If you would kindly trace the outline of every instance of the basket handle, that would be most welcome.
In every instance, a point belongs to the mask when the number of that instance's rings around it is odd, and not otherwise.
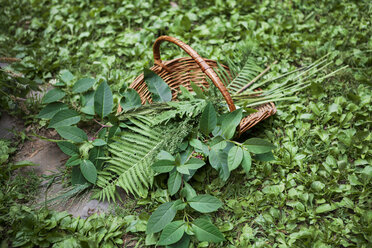
[[[157,38],[153,46],[154,63],[160,66],[166,70],[166,71],[170,72],[168,68],[163,64],[160,55],[160,44],[165,41],[171,42],[175,44],[181,48],[191,56],[196,62],[204,73],[211,79],[215,86],[219,89],[227,103],[230,111],[234,111],[236,108],[230,95],[228,91],[215,72],[199,54],[188,45],[181,41],[173,37],[167,36],[161,36]]]

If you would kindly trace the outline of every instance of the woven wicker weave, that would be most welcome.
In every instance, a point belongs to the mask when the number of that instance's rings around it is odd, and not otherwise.
[[[236,108],[228,91],[215,72],[213,68],[217,68],[217,62],[212,60],[204,59],[195,51],[191,47],[179,40],[175,38],[167,36],[160,36],[155,42],[153,46],[154,62],[154,66],[149,68],[157,74],[169,85],[172,90],[172,96],[175,100],[179,91],[179,86],[182,85],[190,91],[192,91],[190,84],[191,81],[200,86],[202,85],[206,87],[209,86],[206,80],[206,76],[210,78],[214,84],[220,91],[225,99],[230,111],[234,111]],[[256,107],[258,111],[242,119],[239,129],[240,134],[246,131],[255,125],[260,121],[276,113],[276,109],[274,103],[269,103]],[[160,57],[160,44],[165,41],[172,42],[180,47],[192,57],[187,57],[179,58],[168,61],[162,61]],[[143,74],[140,74],[129,87],[135,89],[139,94],[143,104],[147,101],[151,103],[151,96],[144,79]],[[227,67],[224,68],[228,71]]]

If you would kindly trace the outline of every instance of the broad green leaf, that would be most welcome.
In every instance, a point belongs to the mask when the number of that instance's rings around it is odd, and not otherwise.
[[[95,146],[103,146],[107,144],[106,141],[105,141],[101,139],[96,139],[91,143]]]
[[[47,92],[44,96],[42,100],[42,103],[45,104],[55,102],[63,98],[66,94],[66,93],[61,90],[57,88],[56,88]]]
[[[79,151],[78,147],[70,142],[66,141],[60,141],[62,142],[57,142],[58,147],[62,150],[61,151],[65,153],[65,154],[71,156],[80,154],[79,153]]]
[[[202,167],[206,163],[203,160],[195,158],[191,158],[184,164],[177,167],[177,170],[181,169],[182,170],[186,169],[189,170],[196,170]],[[185,174],[184,172],[183,174]]]
[[[214,108],[212,103],[210,102],[208,102],[201,116],[200,123],[200,130],[204,135],[209,136],[209,135],[215,128],[217,124],[217,116]]]
[[[78,123],[81,119],[80,115],[76,111],[68,109],[64,109],[55,114],[53,118],[51,120],[49,124],[48,128],[55,128],[63,126],[69,126]]]
[[[81,129],[77,127],[71,126],[65,126],[61,127],[57,127],[56,130],[61,137],[67,140],[71,140],[71,141],[80,143],[88,140],[88,138],[85,132]]]
[[[206,97],[203,91],[197,84],[192,81],[191,80],[190,85],[191,87],[196,94],[197,97],[203,99],[207,98]]]
[[[152,94],[152,100],[155,102],[166,102],[171,101],[172,97],[171,89],[170,88],[165,81],[154,72],[146,68],[144,68],[144,79],[148,87],[149,92],[153,93]]]
[[[158,207],[153,213],[150,217],[147,224],[146,234],[149,234],[158,232],[164,229],[165,226],[169,224],[173,220],[175,216],[177,211],[174,206],[174,202],[166,202]]]
[[[82,106],[83,106],[80,110],[81,112],[89,115],[93,115],[95,114],[94,109],[94,99],[95,91],[89,91],[85,93],[84,94],[81,99],[82,99]]]
[[[247,175],[248,175],[251,168],[252,161],[251,156],[249,152],[245,150],[243,150],[243,156],[242,163],[241,163],[244,170]]]
[[[104,160],[100,159],[100,158],[104,156],[104,148],[102,147],[93,147],[93,148],[89,150],[89,160],[94,164],[97,169],[97,170],[101,170]]]
[[[166,160],[175,161],[175,158],[169,153],[163,150],[162,150],[158,153],[157,158],[157,159],[162,160]]]
[[[198,218],[192,222],[193,229],[198,240],[202,242],[204,241],[211,242],[221,242],[225,240],[224,236],[223,235],[218,229],[218,228],[205,218]]]
[[[97,172],[96,168],[93,163],[89,160],[82,160],[80,165],[80,169],[83,175],[87,181],[93,184],[95,184],[97,177]]]
[[[182,237],[184,233],[185,229],[185,223],[182,221],[174,221],[167,225],[163,230],[161,234],[158,242],[157,245],[168,245],[173,244],[179,241]]]
[[[61,70],[60,75],[59,73],[60,78],[63,82],[68,83],[72,81],[74,77],[74,76],[70,71],[66,70]]]
[[[219,176],[222,180],[226,181],[229,178],[230,174],[230,173],[227,162],[228,155],[224,150],[218,149],[212,149],[210,152],[209,157],[209,161],[212,167],[218,171],[219,172]]]
[[[222,206],[222,202],[217,198],[213,196],[206,194],[202,194],[204,195],[198,195],[194,197],[188,201],[190,206],[194,209],[202,213],[208,213],[216,211],[216,210]]]
[[[68,109],[68,107],[66,104],[59,102],[53,102],[44,107],[37,116],[38,118],[49,119],[53,118],[54,115],[60,111],[66,109]]]
[[[175,167],[175,162],[170,160],[159,160],[152,164],[152,168],[155,172],[162,173],[166,173],[172,171]]]
[[[128,87],[127,91],[122,94],[123,96],[123,97],[120,102],[120,104],[124,111],[126,111],[142,106],[140,97],[136,90],[129,88]]]
[[[72,166],[71,181],[72,185],[78,185],[87,183],[87,181],[81,172],[80,167],[81,166],[74,166],[73,168]]]
[[[169,193],[171,196],[178,192],[179,189],[181,185],[182,181],[182,176],[179,172],[175,171],[175,172],[170,173],[168,180],[168,189]]]
[[[99,115],[102,119],[103,118],[111,113],[113,105],[113,96],[110,88],[106,81],[103,81],[98,87],[95,93],[94,98],[94,105],[95,113]]]
[[[165,246],[167,247],[165,248],[189,248],[190,240],[190,236],[185,233],[184,234],[181,239],[177,242],[173,244]]]
[[[238,126],[239,125],[242,118],[242,109],[238,109],[234,111],[229,113],[228,113],[222,121],[221,127],[222,131],[222,135],[227,139],[229,139],[233,138],[234,135]]]
[[[196,196],[196,192],[191,186],[191,185],[186,182],[184,182],[184,186],[182,190],[180,192],[181,196],[186,198],[188,201],[194,197]]]
[[[190,170],[185,166],[176,166],[177,171],[184,175],[190,175]]]
[[[260,154],[267,153],[276,148],[276,146],[265,140],[258,138],[253,138],[249,139],[244,142],[244,146],[251,152],[256,154]]]
[[[232,171],[238,167],[242,161],[243,157],[243,150],[241,147],[235,146],[231,148],[228,154],[228,165],[229,171]]]
[[[74,155],[68,159],[65,164],[66,168],[67,167],[75,166],[81,164],[82,161],[81,160],[79,155]]]
[[[75,93],[82,93],[87,91],[94,85],[95,81],[95,79],[89,78],[81,78],[83,79],[79,79],[74,85],[72,89],[72,92]]]

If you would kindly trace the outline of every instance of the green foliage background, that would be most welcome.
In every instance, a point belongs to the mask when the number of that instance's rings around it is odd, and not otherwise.
[[[238,57],[233,50],[244,42],[254,49],[256,61],[272,63],[275,59],[281,61],[272,69],[282,73],[313,61],[330,52],[336,61],[333,70],[345,65],[349,68],[320,84],[314,84],[300,95],[302,100],[293,104],[278,104],[278,114],[252,130],[248,135],[265,137],[278,146],[274,162],[253,165],[250,177],[236,172],[226,185],[215,179],[205,186],[200,186],[201,191],[224,198],[225,207],[215,215],[215,222],[224,233],[231,247],[369,247],[372,242],[371,180],[372,176],[371,114],[372,38],[372,1],[277,1],[273,0],[255,1],[191,1],[130,1],[36,0],[32,1],[12,0],[1,0],[0,56],[15,56],[23,59],[20,68],[29,78],[46,82],[55,77],[60,70],[68,69],[76,75],[89,75],[106,78],[113,89],[117,90],[131,82],[142,70],[143,66],[152,63],[152,44],[159,35],[169,35],[177,37],[190,45],[204,57],[215,59],[228,55]],[[181,51],[172,45],[162,45],[163,60],[183,55]]]

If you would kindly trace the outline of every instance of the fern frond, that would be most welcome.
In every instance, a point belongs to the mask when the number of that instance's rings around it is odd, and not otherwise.
[[[194,117],[202,112],[204,104],[204,100],[190,105],[178,103],[170,104],[171,107],[176,109],[165,111],[164,118],[156,118],[156,116],[132,116],[127,119],[132,123],[121,134],[121,136],[116,138],[113,143],[109,144],[109,152],[111,155],[106,162],[106,166],[102,171],[98,173],[97,182],[98,189],[93,197],[103,200],[115,201],[117,187],[121,188],[128,193],[144,197],[147,195],[148,188],[153,184],[154,173],[151,166],[160,150],[166,150],[171,153],[175,152],[179,145],[190,132],[197,123]],[[163,123],[164,120],[170,120],[170,118],[176,118],[171,122]],[[162,123],[162,125],[157,124]]]

